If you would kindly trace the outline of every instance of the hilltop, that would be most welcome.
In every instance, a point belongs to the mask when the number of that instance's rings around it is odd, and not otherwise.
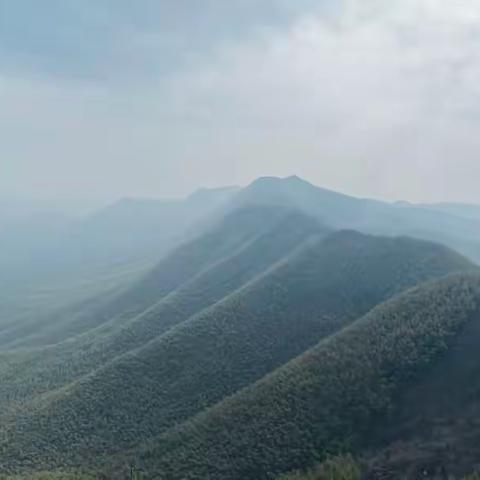
[[[3,460],[10,470],[25,469],[22,458],[34,458],[38,467],[49,468],[83,464],[83,459],[132,448],[158,436],[256,382],[315,345],[351,324],[378,304],[417,284],[455,272],[473,270],[472,264],[449,249],[432,243],[406,238],[374,237],[352,231],[331,231],[312,218],[294,210],[266,206],[244,208],[231,213],[216,228],[174,251],[134,285],[105,304],[86,311],[76,319],[83,332],[76,335],[71,322],[57,320],[55,331],[58,343],[46,347],[24,348],[4,354],[0,368],[3,435]],[[58,338],[63,327],[65,340]]]
[[[89,291],[70,296],[66,293],[74,286],[64,277],[65,291],[50,285],[51,306],[14,317],[0,321],[0,471],[30,477],[42,471],[74,473],[74,469],[118,479],[125,475],[125,462],[139,464],[151,479],[271,480],[298,469],[314,468],[331,454],[353,454],[369,478],[389,478],[425,469],[434,472],[437,464],[458,476],[470,472],[480,460],[474,449],[477,388],[476,375],[480,370],[474,351],[478,336],[479,268],[450,246],[476,251],[477,229],[473,207],[418,206],[358,199],[317,187],[296,177],[281,179],[267,176],[242,189],[201,190],[179,202],[126,200],[82,221],[68,248],[81,248]],[[130,254],[143,261],[135,267],[106,266],[113,258],[128,258]],[[113,282],[104,282],[89,268],[100,259]]]

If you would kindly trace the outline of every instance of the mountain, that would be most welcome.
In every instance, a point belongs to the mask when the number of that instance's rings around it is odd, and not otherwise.
[[[270,177],[261,177],[239,192],[231,201],[230,208],[237,208],[243,205],[253,204],[262,205],[283,205],[298,209],[317,218],[321,218],[324,223],[334,228],[350,228],[355,229],[364,224],[367,218],[374,213],[380,213],[388,208],[387,204],[371,200],[358,199],[316,186],[296,176],[286,178]]]
[[[296,177],[283,178],[264,177],[243,188],[199,190],[185,200],[171,201],[127,199],[91,215],[62,222],[30,251],[35,236],[17,247],[30,255],[22,268],[19,254],[4,270],[0,301],[0,474],[19,474],[21,478],[128,478],[127,462],[143,469],[144,478],[252,480],[299,478],[295,470],[321,472],[342,461],[370,480],[424,477],[426,471],[433,478],[459,477],[480,465],[478,415],[480,361],[476,352],[479,340],[480,270],[470,259],[479,258],[479,226],[473,206],[395,204],[351,197],[314,186]]]
[[[238,190],[233,187],[216,189],[201,190],[182,200],[165,200],[125,198],[110,206],[80,219],[71,226],[61,239],[35,257],[35,260],[55,274],[56,269],[79,268],[92,263],[96,265],[119,262],[125,262],[133,259],[154,257],[159,258],[176,243],[180,241],[188,230],[222,205]]]
[[[414,439],[424,439],[432,450],[444,441],[469,447],[467,452],[457,451],[458,457],[440,459],[449,466],[470,454],[473,460],[480,460],[478,450],[474,450],[480,429],[470,414],[478,411],[477,397],[480,385],[475,374],[480,366],[478,355],[471,359],[473,345],[480,340],[480,277],[455,276],[414,289],[380,305],[348,327],[320,342],[314,347],[261,380],[158,438],[156,445],[147,447],[137,459],[154,478],[177,479],[272,479],[287,471],[311,466],[329,453],[347,451],[360,451],[375,447],[379,437],[387,432],[390,418],[396,426],[393,436],[404,441],[404,434],[399,428],[399,424],[405,427]],[[462,425],[462,419],[472,418],[472,426]],[[458,393],[449,398],[453,386],[461,387]],[[415,410],[414,423],[407,410]],[[459,428],[465,436],[452,435]]]
[[[95,213],[80,217],[60,218],[58,212],[37,214],[34,218],[21,212],[22,223],[11,224],[11,207],[0,208],[0,226],[9,226],[0,230],[0,239],[4,247],[0,253],[0,327],[4,320],[28,320],[42,312],[46,315],[63,306],[89,299],[100,294],[105,295],[128,285],[179,244],[186,242],[211,228],[226,214],[244,206],[253,205],[267,205],[298,209],[334,229],[352,229],[375,235],[405,235],[443,243],[476,261],[480,261],[480,231],[479,208],[473,205],[452,204],[418,205],[403,203],[393,204],[367,199],[360,199],[315,186],[293,175],[287,178],[263,177],[244,188],[232,187],[213,189],[201,189],[185,199],[175,200],[140,199],[124,199]]]
[[[42,320],[26,329],[21,325],[14,330],[3,333],[3,349],[8,349],[8,362],[1,378],[3,386],[0,396],[5,402],[47,391],[54,386],[60,387],[121,354],[149,342],[153,338],[198,312],[210,306],[257,276],[287,255],[311,235],[321,234],[325,229],[307,217],[276,208],[252,208],[233,213],[214,229],[198,239],[176,250],[130,288],[105,302],[88,303],[79,311],[64,311],[52,319]],[[50,343],[49,348],[27,348]]]
[[[259,205],[295,208],[318,219],[321,223],[333,229],[352,229],[375,235],[405,235],[442,243],[455,249],[475,261],[480,261],[480,223],[475,206],[442,204],[436,205],[391,204],[368,199],[360,199],[317,187],[295,176],[286,178],[266,177],[258,179],[245,188],[229,187],[214,189],[201,189],[183,200],[124,199],[95,213],[61,222],[57,214],[48,218],[44,214],[35,220],[9,227],[8,231],[0,231],[0,239],[4,247],[0,255],[0,328],[25,321],[25,326],[41,317],[45,318],[66,306],[91,300],[99,296],[109,296],[122,288],[126,288],[180,243],[185,243],[213,227],[228,213],[245,206]],[[5,222],[11,216],[4,207]]]
[[[28,470],[32,458],[36,469],[84,465],[86,460],[138,448],[149,441],[154,442],[171,430],[249,388],[314,346],[352,324],[377,305],[420,283],[456,272],[475,269],[469,261],[443,246],[407,238],[374,237],[352,231],[331,231],[310,217],[291,209],[252,206],[232,212],[216,228],[174,251],[135,285],[83,319],[79,324],[84,328],[92,318],[91,330],[71,334],[49,346],[5,351],[0,356],[1,451],[4,470]]]
[[[75,229],[70,232],[70,239],[82,244],[82,258],[102,258],[107,252],[111,255],[115,254],[120,258],[143,255],[153,252],[157,258],[177,242],[182,240],[187,232],[192,229],[206,217],[227,202],[237,191],[237,187],[225,187],[216,189],[201,189],[183,200],[155,200],[126,198],[83,220]]]
[[[168,299],[171,304],[173,297],[181,295],[189,302],[188,289],[194,289],[198,283],[218,282],[217,271],[230,258],[239,265],[250,252],[255,249],[257,240],[262,240],[267,254],[252,266],[260,268],[275,255],[276,249],[269,242],[277,242],[280,247],[283,240],[292,242],[296,229],[294,224],[292,232],[282,232],[282,226],[276,226],[283,220],[300,218],[301,215],[290,214],[288,209],[273,207],[251,207],[232,213],[207,233],[196,240],[180,246],[148,272],[127,288],[108,296],[102,295],[95,301],[90,300],[70,308],[61,310],[54,315],[34,321],[0,333],[0,345],[30,346],[38,344],[54,343],[60,340],[98,326],[115,318],[118,325],[120,314],[127,319],[134,318],[151,307],[162,308],[157,303],[164,297],[185,284],[184,290],[177,292]],[[309,228],[321,229],[317,223],[307,221],[303,223]],[[306,231],[299,230],[298,235],[306,235]],[[205,280],[206,276],[213,277],[213,280]],[[249,272],[248,268],[244,265],[240,267]]]
[[[89,301],[96,296],[104,296],[127,286],[138,278],[177,245],[190,239],[205,230],[201,226],[207,217],[221,207],[238,190],[234,187],[208,190],[204,189],[183,200],[174,201],[131,199],[124,199],[95,213],[71,218],[61,223],[57,221],[58,215],[41,215],[22,217],[22,221],[11,222],[0,233],[3,248],[0,254],[0,326],[25,321],[25,326],[41,317],[46,317],[68,305]]]
[[[259,178],[237,194],[226,207],[233,209],[243,205],[288,205],[316,218],[335,229],[353,229],[372,234],[385,235],[406,235],[427,240],[440,242],[457,250],[475,261],[480,261],[480,221],[476,217],[459,214],[460,210],[401,203],[394,204],[368,199],[360,199],[315,186],[297,176],[284,178],[270,177]]]
[[[436,204],[429,204],[419,205],[423,208],[426,208],[442,212],[459,217],[471,220],[480,221],[480,205],[473,204],[451,203],[440,203]]]

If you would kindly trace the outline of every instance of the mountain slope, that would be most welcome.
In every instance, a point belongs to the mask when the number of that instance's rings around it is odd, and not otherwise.
[[[0,256],[0,330],[25,321],[26,328],[41,314],[43,320],[65,305],[93,299],[96,295],[105,295],[121,287],[126,288],[140,275],[150,268],[173,248],[204,231],[203,222],[235,194],[237,187],[210,190],[204,189],[183,200],[169,201],[159,200],[125,199],[97,212],[61,223],[61,227],[49,228],[44,215],[35,221],[28,219],[6,231],[0,230],[0,238],[5,246]]]
[[[361,456],[371,478],[394,475],[439,459],[437,438],[463,459],[457,473],[470,470],[476,459],[473,439],[480,436],[469,417],[477,414],[476,374],[480,372],[475,353],[478,279],[474,276],[452,277],[404,294],[411,287],[455,273],[477,270],[467,259],[441,245],[405,237],[376,237],[364,232],[394,234],[406,232],[460,246],[465,253],[478,251],[478,227],[472,217],[421,206],[395,205],[350,197],[315,187],[296,177],[286,179],[264,178],[241,190],[199,191],[186,201],[166,203],[126,201],[89,220],[71,238],[67,253],[81,246],[70,258],[84,264],[85,278],[74,267],[71,271],[90,284],[92,295],[81,292],[85,300],[72,304],[53,286],[45,301],[59,293],[58,308],[0,321],[0,471],[24,472],[73,467],[119,466],[133,452],[149,472],[170,479],[268,479],[296,468],[309,467],[330,451],[352,451]],[[113,282],[96,287],[101,278],[89,269],[98,259]],[[176,243],[177,247],[140,277],[139,273]],[[108,260],[125,256],[128,264],[113,267]],[[143,266],[129,270],[133,258],[145,258]],[[348,230],[332,231],[323,221],[337,228],[356,227],[364,233]],[[454,387],[460,390],[458,397],[447,393]],[[67,291],[72,285],[61,272]]]
[[[478,420],[480,412],[480,357],[478,351],[480,340],[480,321],[475,321],[467,324],[453,340],[441,359],[424,375],[402,392],[398,399],[398,406],[376,432],[373,451],[366,452],[365,458],[370,478],[383,478],[394,479],[403,474],[413,479],[423,472],[431,476],[451,475],[458,478],[473,470],[478,470],[480,466],[478,447],[480,439],[480,424]]]
[[[0,367],[0,377],[3,387],[0,393],[0,404],[5,408],[7,404],[22,402],[31,396],[50,391],[93,371],[117,356],[141,346],[237,289],[286,255],[312,235],[320,235],[326,230],[315,221],[303,215],[277,208],[260,208],[256,207],[236,212],[229,216],[213,231],[178,249],[161,263],[140,282],[107,304],[87,311],[73,319],[84,328],[93,322],[101,323],[91,330],[45,349],[7,351],[4,356],[6,360]],[[55,323],[50,327],[57,337],[70,334],[72,319],[59,324]],[[25,337],[24,342],[31,341],[31,337]]]
[[[153,478],[174,479],[269,479],[289,470],[310,466],[330,452],[359,449],[369,443],[372,430],[396,405],[397,395],[439,360],[465,326],[480,322],[480,277],[459,276],[446,279],[414,289],[378,307],[348,328],[322,342],[304,354],[255,384],[160,437],[156,446],[147,448],[139,459]]]
[[[83,378],[59,389],[46,390],[3,417],[5,441],[3,455],[10,468],[22,468],[24,455],[38,459],[37,464],[47,467],[80,463],[96,454],[130,447],[157,435],[257,380],[356,319],[380,302],[417,283],[456,271],[472,269],[471,263],[442,246],[405,238],[393,239],[372,237],[349,231],[326,234],[320,229],[301,227],[301,235],[269,269],[245,282],[232,293],[162,334],[99,368]],[[312,225],[312,220],[296,213],[294,225]],[[282,231],[276,230],[276,237],[293,234],[292,224],[290,220]],[[42,369],[50,387],[57,380],[47,377],[52,367]],[[237,276],[246,263],[242,260],[231,273]],[[15,396],[15,381],[10,389]],[[31,365],[26,374],[32,375]]]
[[[54,317],[58,310],[63,318],[78,314],[66,311],[76,304],[96,302],[95,297],[108,296],[130,285],[177,245],[193,238],[213,226],[225,213],[247,205],[267,205],[298,209],[332,228],[348,228],[379,235],[406,235],[443,243],[480,262],[480,225],[476,213],[479,207],[458,205],[430,205],[392,204],[366,199],[359,199],[317,187],[296,177],[284,179],[267,177],[259,179],[244,189],[233,187],[200,190],[184,200],[173,201],[126,199],[85,218],[69,222],[53,235],[49,233],[43,241],[42,234],[29,235],[21,229],[8,240],[0,264],[0,327],[10,339],[23,337],[23,332],[35,330],[32,325]],[[22,332],[16,332],[21,323],[25,324]]]
[[[448,214],[476,221],[480,221],[480,205],[473,204],[451,203],[438,203],[436,204],[429,204],[419,205],[425,208],[440,211]]]
[[[372,234],[387,235],[406,235],[443,243],[457,250],[478,262],[480,261],[480,222],[476,219],[438,208],[402,203],[394,204],[368,199],[357,198],[315,186],[293,175],[287,178],[267,177],[260,178],[236,194],[225,208],[237,208],[242,205],[288,205],[316,218],[335,229],[353,229]]]
[[[142,312],[194,276],[237,251],[247,243],[259,237],[288,214],[288,209],[276,207],[255,207],[233,212],[207,233],[177,248],[139,279],[123,291],[109,296],[102,295],[98,301],[89,300],[69,309],[61,309],[55,314],[20,325],[15,329],[0,331],[0,344],[8,345],[13,340],[15,346],[27,346],[45,343],[52,343],[97,326],[120,314],[132,317]]]

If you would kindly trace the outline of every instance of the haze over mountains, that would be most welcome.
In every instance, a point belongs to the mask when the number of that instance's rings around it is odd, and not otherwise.
[[[393,478],[425,471],[433,478],[447,472],[460,476],[474,470],[480,463],[475,446],[480,436],[478,413],[480,359],[476,350],[480,336],[480,207],[458,204],[418,205],[359,199],[314,186],[298,177],[263,177],[244,188],[231,187],[199,191],[184,200],[172,201],[127,199],[87,217],[70,219],[40,237],[11,224],[0,231],[12,254],[0,258],[2,289],[0,304],[0,472],[28,477],[44,470],[61,477],[79,468],[87,475],[124,478],[131,463],[142,468],[146,478],[170,479],[257,480],[276,479],[289,472],[313,468],[330,454],[354,454],[368,478]]]
[[[124,199],[96,213],[80,218],[64,219],[60,226],[59,214],[36,213],[29,216],[28,221],[12,222],[1,228],[2,242],[9,242],[9,259],[16,259],[20,263],[9,269],[17,275],[21,265],[20,259],[28,258],[28,279],[39,269],[42,275],[58,273],[58,269],[76,271],[92,262],[98,270],[98,263],[102,266],[148,258],[158,259],[177,242],[202,231],[202,227],[211,224],[213,218],[219,218],[228,211],[246,205],[281,205],[298,209],[317,218],[334,228],[350,228],[372,233],[392,235],[407,234],[432,240],[441,240],[475,259],[479,259],[477,244],[480,227],[480,206],[449,204],[417,205],[405,203],[392,204],[368,199],[359,199],[317,187],[297,177],[286,178],[266,177],[260,178],[245,188],[229,187],[209,190],[201,189],[184,200],[174,201],[131,199]],[[8,267],[7,259],[2,257],[2,270]]]

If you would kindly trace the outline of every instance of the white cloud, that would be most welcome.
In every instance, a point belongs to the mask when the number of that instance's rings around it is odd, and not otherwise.
[[[480,117],[480,4],[470,1],[416,0],[391,2],[347,2],[335,19],[309,15],[296,22],[287,33],[281,32],[255,43],[225,50],[221,58],[195,74],[176,79],[173,98],[177,99],[176,108],[189,117],[197,115],[197,121],[218,126],[219,136],[240,138],[240,152],[247,158],[255,158],[245,169],[256,175],[255,165],[281,173],[302,172],[321,183],[346,190],[390,198],[442,199],[447,198],[480,199],[471,181],[472,175],[479,177],[480,171],[476,158],[480,145],[476,132]],[[263,157],[259,164],[255,148],[261,148]]]
[[[148,83],[110,86],[54,84],[0,77],[0,161],[10,166],[6,178],[24,178],[24,190],[46,187],[54,191],[102,191],[111,194],[168,194],[188,191],[198,184],[213,185],[248,181],[261,174],[300,174],[322,185],[361,195],[418,200],[480,200],[476,179],[480,178],[478,127],[480,123],[480,4],[469,0],[368,0],[344,2],[335,15],[307,14],[282,30],[265,30],[263,36],[230,46],[218,46],[214,55],[200,67]]]

